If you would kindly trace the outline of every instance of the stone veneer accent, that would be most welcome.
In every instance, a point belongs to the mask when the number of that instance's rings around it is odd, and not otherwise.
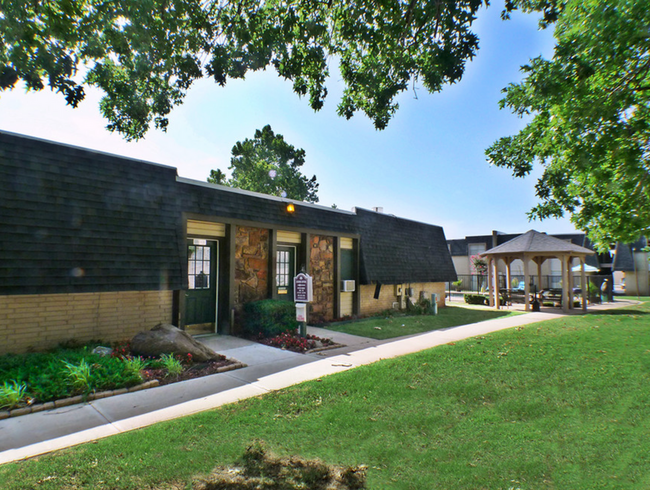
[[[237,226],[236,231],[235,266],[235,307],[239,310],[243,304],[268,298],[269,240],[269,231],[265,229]]]
[[[73,339],[82,342],[93,340],[114,341],[128,339],[141,331],[150,329],[159,323],[170,323],[172,319],[172,291],[129,291],[121,292],[0,296],[0,354],[9,353],[19,353],[31,350],[41,350],[53,347],[62,342]]]
[[[312,277],[313,285],[313,301],[310,306],[309,323],[319,323],[333,320],[334,314],[334,241],[333,237],[320,236],[311,236],[310,259],[310,273]]]
[[[361,285],[360,294],[360,312],[361,316],[370,316],[392,308],[394,302],[399,302],[399,298],[395,294],[395,285],[382,285],[379,299],[374,299],[375,285]],[[438,293],[438,307],[445,307],[445,283],[408,283],[403,285],[404,288],[413,288],[414,298],[419,301],[421,291],[426,291],[430,297],[430,294]],[[405,300],[403,306],[406,305]]]

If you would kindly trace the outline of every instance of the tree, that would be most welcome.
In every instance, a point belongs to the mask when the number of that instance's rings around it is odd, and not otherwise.
[[[227,177],[225,173],[224,173],[219,169],[215,169],[217,170],[211,170],[210,175],[208,178],[208,182],[216,184],[224,185],[228,185],[227,182]]]
[[[477,255],[470,256],[470,263],[473,269],[475,274],[479,276],[478,280],[478,284],[479,290],[483,290],[483,277],[487,274],[488,270],[488,264],[486,259],[481,258]]]
[[[230,186],[271,195],[286,197],[292,199],[316,203],[318,199],[317,193],[319,185],[316,181],[315,175],[310,179],[300,173],[299,168],[305,163],[305,151],[287,143],[282,135],[274,133],[269,124],[261,130],[256,130],[254,138],[238,142],[233,146],[230,169],[232,173],[231,179],[227,180],[225,174],[219,170],[212,170],[208,182]]]
[[[21,80],[29,90],[41,90],[47,85],[64,96],[74,108],[84,99],[84,85],[96,86],[106,93],[101,102],[101,111],[109,121],[108,130],[121,132],[128,139],[141,138],[152,123],[163,131],[168,125],[167,116],[173,107],[180,104],[193,81],[207,75],[223,86],[230,79],[244,78],[247,72],[273,67],[281,77],[292,81],[294,90],[300,96],[308,96],[311,108],[320,110],[327,93],[325,82],[329,75],[328,59],[338,59],[345,88],[337,113],[349,119],[357,111],[364,111],[379,129],[384,128],[397,108],[394,98],[418,80],[431,92],[439,92],[444,84],[457,82],[463,73],[466,61],[474,56],[478,47],[478,38],[469,29],[483,0],[460,0],[452,2],[415,0],[322,0],[318,1],[206,0],[119,0],[108,2],[97,0],[0,0],[0,90],[11,89]]]
[[[650,11],[647,0],[575,0],[557,1],[515,0],[508,5],[508,9],[545,10],[543,25],[554,24],[556,45],[552,60],[537,58],[522,68],[527,77],[521,83],[508,85],[500,107],[508,107],[520,116],[532,116],[532,120],[517,135],[501,138],[485,152],[493,164],[511,169],[516,177],[528,175],[536,164],[543,166],[543,173],[536,186],[536,194],[541,202],[528,213],[530,218],[560,217],[569,212],[575,227],[585,231],[600,250],[606,250],[613,241],[631,242],[650,232],[650,30]]]

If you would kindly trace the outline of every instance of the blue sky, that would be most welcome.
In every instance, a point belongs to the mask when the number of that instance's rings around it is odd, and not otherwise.
[[[404,93],[399,98],[400,108],[386,130],[376,131],[371,121],[359,113],[349,121],[335,115],[342,86],[335,73],[328,84],[329,95],[323,109],[316,113],[292,91],[290,82],[283,81],[272,71],[249,75],[245,81],[230,81],[224,89],[206,79],[191,87],[183,105],[173,110],[167,133],[152,129],[143,141],[126,142],[119,135],[109,133],[98,109],[100,92],[87,90],[87,98],[77,110],[67,107],[62,97],[47,91],[26,94],[21,86],[0,95],[0,129],[174,166],[182,177],[205,180],[213,168],[228,169],[232,144],[253,135],[255,130],[269,124],[291,144],[306,151],[305,176],[318,175],[320,204],[328,206],[334,203],[341,209],[383,207],[385,213],[443,226],[447,238],[461,238],[467,235],[488,234],[494,229],[509,233],[524,232],[532,228],[551,233],[567,233],[575,231],[568,219],[529,223],[525,213],[536,203],[534,192],[535,176],[515,180],[508,171],[490,166],[484,156],[485,149],[499,137],[514,134],[525,123],[508,111],[498,109],[501,91],[507,84],[521,79],[520,66],[537,55],[552,56],[552,31],[538,31],[536,16],[518,14],[508,21],[500,21],[501,3],[480,11],[474,28],[480,38],[479,54],[468,66],[462,81],[436,94],[429,94],[423,89]]]

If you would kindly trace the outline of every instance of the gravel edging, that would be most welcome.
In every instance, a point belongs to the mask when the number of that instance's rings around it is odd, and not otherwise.
[[[17,408],[10,410],[0,410],[0,420],[63,407],[110,397],[139,391],[152,388],[159,386],[159,381],[154,379],[129,388],[123,388],[93,393],[85,396],[79,395],[54,401]],[[247,367],[246,363],[236,362],[217,369],[217,374],[242,368]]]

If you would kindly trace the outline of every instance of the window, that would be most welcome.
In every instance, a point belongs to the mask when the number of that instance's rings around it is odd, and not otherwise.
[[[556,258],[553,258],[548,260],[549,264],[550,272],[551,275],[560,275],[561,277],[562,269],[562,261]]]
[[[469,251],[469,255],[472,256],[480,254],[486,251],[486,244],[484,243],[471,243],[469,244],[468,245]]]
[[[210,247],[201,245],[190,245],[188,248],[188,283],[189,289],[209,289],[211,281],[210,274],[211,266]]]
[[[340,249],[340,274],[342,280],[355,280],[355,255],[354,250],[344,249]]]
[[[291,279],[290,275],[291,255],[288,250],[277,250],[277,270],[276,279],[278,287],[285,288],[289,286],[289,282]]]

